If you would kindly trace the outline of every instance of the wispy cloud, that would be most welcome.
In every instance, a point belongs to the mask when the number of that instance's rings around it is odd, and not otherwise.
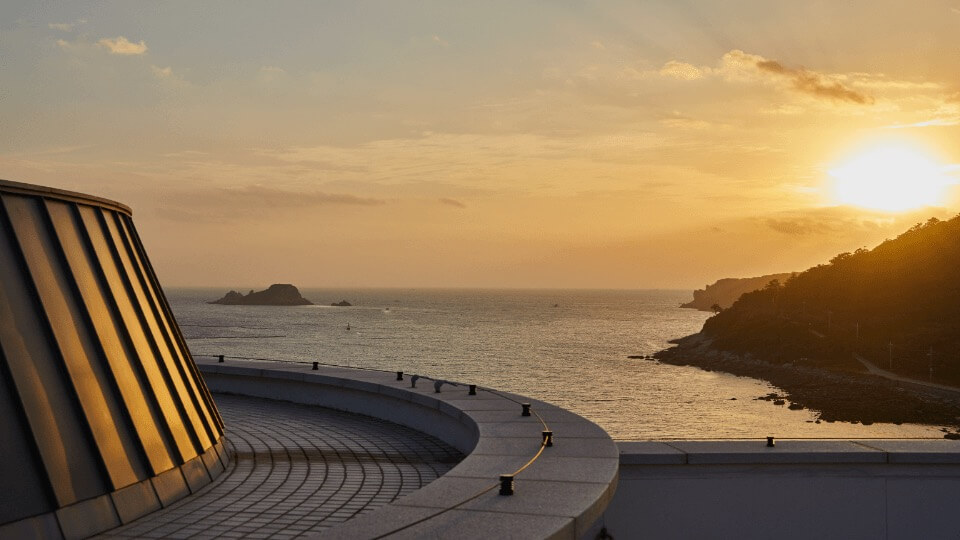
[[[816,234],[825,234],[835,230],[833,226],[825,222],[809,218],[793,218],[779,219],[769,218],[764,221],[768,227],[775,231],[786,235],[797,236]]]
[[[663,67],[659,71],[659,75],[685,80],[694,80],[704,78],[704,71],[693,65],[688,63],[672,60],[665,63]]]
[[[385,200],[374,198],[362,197],[350,194],[330,193],[319,191],[309,191],[287,190],[264,186],[255,185],[241,188],[225,188],[217,190],[211,194],[221,201],[242,206],[264,206],[274,208],[308,207],[326,205],[347,205],[368,206],[384,204]]]
[[[875,97],[863,89],[886,90],[928,90],[941,88],[936,83],[893,80],[881,74],[857,73],[828,74],[804,68],[789,67],[782,62],[733,48],[723,55],[716,66],[699,66],[676,59],[669,60],[658,70],[642,70],[627,67],[618,74],[622,78],[638,80],[658,77],[686,81],[694,81],[709,78],[718,78],[731,82],[758,82],[791,90],[819,100],[840,102],[858,105],[869,105],[875,103]]]
[[[902,122],[891,125],[885,126],[888,129],[920,128],[931,127],[947,127],[960,125],[960,101],[956,98],[959,96],[955,95],[938,95],[931,98],[931,106],[925,110],[916,111],[912,116],[919,121],[912,122]]]
[[[925,89],[938,88],[937,84],[890,80],[881,75],[859,73],[847,74],[828,74],[804,68],[792,68],[777,60],[735,49],[723,54],[718,67],[698,66],[677,60],[670,60],[656,73],[660,76],[683,80],[695,80],[710,76],[716,76],[731,81],[761,81],[781,85],[813,98],[862,105],[869,105],[875,102],[875,97],[855,87],[847,81],[856,81],[862,87],[909,89]]]
[[[125,36],[119,36],[116,38],[103,38],[98,41],[99,45],[108,49],[111,54],[124,55],[140,55],[145,54],[148,49],[146,43],[142,40],[136,43],[129,41]]]
[[[168,66],[163,68],[155,65],[151,65],[151,70],[154,75],[158,78],[162,79],[171,77],[173,74],[172,68]]]
[[[175,158],[183,158],[188,157],[193,158],[207,156],[209,152],[188,149],[180,151],[161,154],[162,157]]]
[[[75,44],[63,39],[56,39],[56,43],[61,49],[65,51],[69,51],[76,48]]]
[[[82,25],[86,23],[86,19],[79,19],[69,23],[49,23],[48,28],[59,31],[64,32],[69,32],[78,26]]]
[[[918,122],[906,124],[898,124],[886,126],[887,129],[924,128],[922,127],[947,127],[960,125],[960,116],[954,116],[950,117],[940,117]]]
[[[383,199],[359,196],[346,193],[334,193],[312,190],[285,189],[259,185],[236,187],[211,188],[194,191],[175,192],[167,195],[157,209],[162,216],[177,219],[187,219],[206,222],[217,221],[229,221],[235,219],[249,219],[249,216],[274,212],[284,212],[328,206],[344,206],[365,207],[382,205],[388,202]]]
[[[445,205],[451,206],[462,209],[467,207],[466,204],[458,200],[450,198],[439,198],[439,202]]]
[[[277,82],[282,80],[288,75],[286,70],[280,67],[271,65],[264,65],[266,66],[261,66],[257,74],[257,80],[263,83],[267,83],[268,84]]]
[[[757,61],[756,66],[760,71],[784,77],[791,81],[792,86],[799,91],[820,98],[824,98],[861,104],[871,104],[875,101],[873,97],[857,91],[837,81],[832,81],[828,76],[809,70],[788,68],[774,60]]]
[[[724,55],[718,72],[727,78],[733,80],[747,80],[758,77],[776,83],[784,83],[790,88],[805,95],[819,99],[866,105],[874,103],[874,97],[858,90],[845,83],[844,76],[827,74],[803,68],[791,68],[776,60],[734,49]]]
[[[697,130],[710,128],[715,126],[709,122],[701,119],[693,118],[683,114],[679,111],[673,111],[672,114],[665,117],[660,120],[661,125],[672,128],[685,129],[692,129]]]
[[[849,235],[862,235],[868,232],[870,237],[876,237],[875,233],[893,235],[907,228],[914,223],[925,220],[930,217],[931,212],[937,213],[935,209],[926,208],[916,211],[899,214],[891,214],[880,211],[874,211],[846,206],[827,206],[816,208],[780,212],[750,219],[754,224],[783,235],[796,237],[827,238]]]

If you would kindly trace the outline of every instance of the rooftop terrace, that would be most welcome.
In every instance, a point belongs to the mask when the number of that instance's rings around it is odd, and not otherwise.
[[[389,503],[427,484],[448,471],[464,457],[460,452],[435,438],[399,425],[349,413],[280,401],[216,393],[214,398],[227,426],[227,439],[233,458],[225,474],[196,494],[171,506],[104,534],[103,538],[292,538],[318,532]]]

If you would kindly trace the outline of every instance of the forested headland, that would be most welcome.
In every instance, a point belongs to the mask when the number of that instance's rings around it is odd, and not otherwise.
[[[820,411],[819,419],[857,422],[915,422],[960,427],[960,393],[897,380],[896,376],[960,388],[960,216],[944,221],[932,218],[875,247],[837,255],[830,261],[793,275],[785,281],[773,280],[757,291],[745,293],[731,306],[708,319],[700,333],[676,341],[679,347],[659,352],[655,358],[666,363],[690,365],[768,380],[786,391],[791,405]],[[894,376],[873,376],[859,359],[864,359]],[[960,439],[960,432],[945,435]]]
[[[761,355],[769,362],[802,364],[844,370],[863,370],[854,357],[854,352],[893,373],[960,386],[960,216],[946,221],[933,218],[874,248],[839,254],[830,261],[797,274],[783,282],[774,280],[759,290],[742,295],[736,303],[706,321],[702,333],[713,339],[713,348]]]

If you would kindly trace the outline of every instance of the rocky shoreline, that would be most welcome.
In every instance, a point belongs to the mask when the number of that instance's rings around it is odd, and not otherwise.
[[[960,438],[960,394],[951,395],[901,384],[881,377],[864,373],[830,371],[811,367],[773,364],[749,355],[740,355],[713,349],[709,338],[700,333],[670,341],[678,346],[655,353],[654,358],[660,362],[676,365],[686,365],[765,380],[782,389],[785,394],[756,397],[783,406],[788,401],[792,409],[806,408],[818,413],[819,421],[838,421],[868,424],[875,423],[914,423],[949,427],[944,429],[946,438]]]

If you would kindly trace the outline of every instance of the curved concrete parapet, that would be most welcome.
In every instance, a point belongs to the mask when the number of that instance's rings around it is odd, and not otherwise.
[[[126,523],[196,491],[222,472],[228,460],[222,445],[223,424],[176,325],[136,231],[128,207],[112,201],[62,190],[0,180],[0,438],[2,442],[0,509],[0,537],[84,537]]]
[[[615,444],[602,428],[573,413],[550,404],[509,394],[481,390],[471,396],[466,385],[443,384],[437,393],[433,381],[421,378],[413,388],[409,375],[398,381],[393,373],[327,367],[314,371],[308,365],[265,362],[221,363],[202,361],[198,363],[211,390],[318,405],[384,419],[431,434],[467,454],[466,458],[446,474],[416,492],[322,533],[321,537],[340,538],[505,538],[582,538],[596,525],[617,487],[619,455]],[[540,417],[553,433],[553,446],[544,448],[542,454],[515,477],[515,493],[510,496],[499,495],[499,475],[515,472],[531,460],[540,449],[544,430]],[[520,402],[531,402],[533,415],[523,417]]]

